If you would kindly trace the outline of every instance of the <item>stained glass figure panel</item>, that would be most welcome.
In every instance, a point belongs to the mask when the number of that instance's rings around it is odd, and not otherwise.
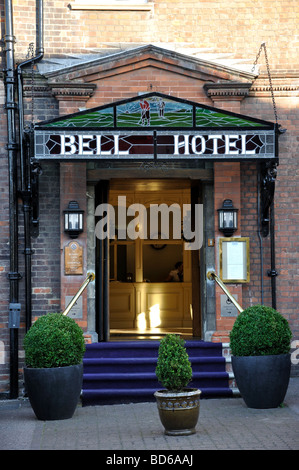
[[[117,106],[117,127],[146,127],[150,126],[157,127],[193,127],[193,106],[182,102],[179,102],[159,96],[154,96],[141,98],[137,101],[132,101],[122,105]]]

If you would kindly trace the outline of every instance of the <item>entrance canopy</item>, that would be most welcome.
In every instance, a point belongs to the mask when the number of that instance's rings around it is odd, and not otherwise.
[[[35,159],[40,160],[78,161],[101,160],[202,160],[207,161],[278,160],[278,151],[277,126],[273,123],[237,114],[155,92],[84,111],[37,124],[34,130]]]

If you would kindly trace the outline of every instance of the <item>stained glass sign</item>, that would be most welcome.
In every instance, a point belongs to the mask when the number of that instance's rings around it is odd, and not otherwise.
[[[157,96],[153,96],[148,98],[142,98],[137,101],[130,102],[117,107],[117,127],[146,127],[150,126],[159,127],[172,127],[188,128],[193,127],[193,108],[190,104],[174,101],[168,98]]]
[[[81,160],[104,159],[206,159],[212,160],[223,159],[237,160],[246,159],[271,159],[277,157],[277,148],[276,129],[274,124],[210,107],[156,93],[151,93],[128,100],[89,110],[41,123],[35,126],[35,159]]]

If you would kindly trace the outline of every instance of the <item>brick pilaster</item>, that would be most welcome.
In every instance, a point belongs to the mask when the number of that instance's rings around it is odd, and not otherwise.
[[[238,216],[238,229],[234,234],[234,236],[241,236],[241,230],[240,224],[241,218],[241,187],[240,166],[239,162],[218,162],[214,165],[215,217],[215,257],[216,261],[215,265],[218,276],[220,272],[219,259],[219,239],[225,236],[218,229],[218,214],[217,210],[221,207],[224,199],[230,199],[233,201],[234,207],[239,209]],[[235,320],[235,317],[221,317],[220,303],[221,295],[223,292],[221,288],[216,284],[215,288],[216,302],[216,330],[212,339],[214,341],[218,341],[229,342],[229,332],[231,329]],[[227,287],[232,295],[238,295],[238,302],[242,307],[242,286],[228,284]]]
[[[86,162],[64,162],[60,164],[60,196],[61,238],[61,309],[64,310],[67,305],[65,301],[66,296],[74,296],[77,292],[87,276],[87,241],[86,218],[87,214],[86,195]],[[65,273],[65,248],[70,243],[71,239],[64,231],[63,211],[67,209],[68,203],[73,200],[78,201],[80,209],[84,210],[84,230],[76,240],[83,249],[83,274],[71,275]],[[70,96],[67,91],[63,97],[60,93],[59,104],[60,114],[73,113],[78,111],[78,105],[82,106],[82,100],[84,106],[88,96],[83,100],[81,96]],[[83,318],[75,321],[86,331],[87,329],[87,295],[86,290],[82,293],[83,311]]]

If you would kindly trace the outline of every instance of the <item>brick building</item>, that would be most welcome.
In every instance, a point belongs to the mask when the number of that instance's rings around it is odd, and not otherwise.
[[[113,334],[135,334],[171,330],[209,341],[227,341],[237,313],[220,287],[207,274],[210,270],[218,274],[243,308],[258,303],[274,306],[288,319],[293,332],[294,349],[298,340],[298,181],[297,156],[299,136],[298,4],[296,0],[229,1],[97,0],[0,1],[2,46],[0,101],[5,110],[0,117],[1,210],[0,321],[0,394],[16,396],[23,362],[22,337],[34,319],[47,311],[63,311],[90,271],[96,273],[96,281],[88,286],[72,315],[84,330],[87,341],[108,341]],[[184,239],[164,238],[159,227],[157,240],[112,240],[109,247],[95,236],[97,206],[107,201],[116,208],[119,195],[126,196],[127,205],[141,204],[148,209],[151,204],[203,205],[203,244],[199,250],[184,250]],[[76,201],[84,214],[84,231],[73,240],[64,229],[64,214],[70,201]],[[226,199],[239,211],[236,231],[227,233],[219,230],[218,211]],[[168,272],[179,259],[184,262],[184,278],[181,284],[164,283]],[[146,120],[139,105],[144,97],[150,104],[150,120]],[[159,321],[154,322],[153,307],[158,305]],[[107,261],[101,250],[108,250]]]

